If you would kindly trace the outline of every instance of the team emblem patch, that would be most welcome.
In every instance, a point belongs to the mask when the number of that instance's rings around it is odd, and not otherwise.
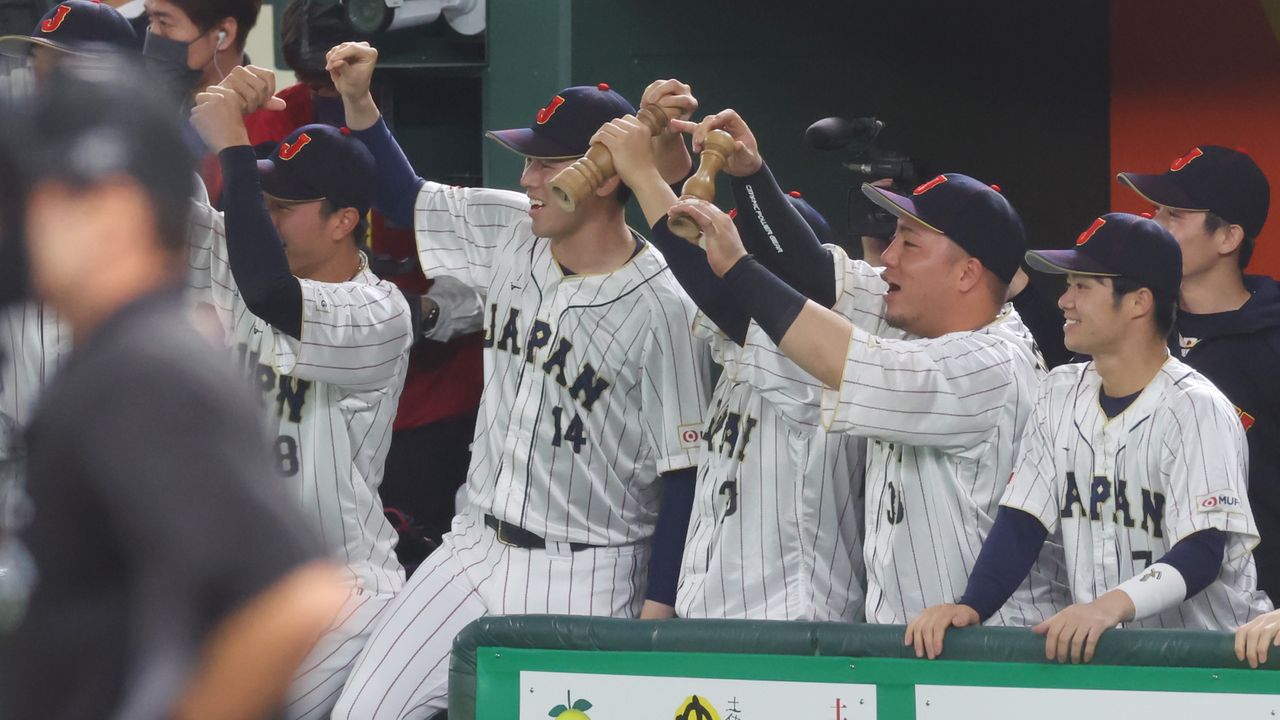
[[[680,425],[677,429],[677,433],[682,447],[688,449],[697,446],[701,440],[702,435],[697,424]]]
[[[558,109],[565,101],[562,96],[558,95],[545,107],[540,109],[536,116],[536,120],[537,124],[544,124],[549,121]]]
[[[1179,171],[1195,159],[1202,156],[1203,152],[1198,148],[1194,148],[1182,157],[1174,160],[1169,169],[1174,172]]]
[[[927,182],[922,184],[915,188],[912,194],[916,196],[923,194],[943,183],[947,182],[947,179],[945,175],[940,175]]]
[[[1241,513],[1241,500],[1235,492],[1228,490],[1221,490],[1198,497],[1196,501],[1197,512],[1204,513],[1216,512]]]
[[[40,27],[41,31],[45,33],[51,33],[57,30],[63,22],[71,10],[70,6],[63,4],[58,6],[55,15],[43,21]]]
[[[1082,233],[1078,237],[1075,244],[1077,246],[1083,245],[1091,239],[1095,233],[1105,225],[1106,221],[1101,217],[1096,219],[1092,225]]]
[[[312,141],[308,133],[301,133],[293,143],[281,143],[279,151],[279,158],[286,161],[293,159],[301,149]]]

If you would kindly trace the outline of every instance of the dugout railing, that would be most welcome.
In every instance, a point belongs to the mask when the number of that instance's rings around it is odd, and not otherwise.
[[[1253,670],[1235,659],[1232,634],[1165,630],[1112,630],[1102,636],[1092,664],[1063,665],[1045,660],[1044,638],[1020,628],[973,628],[948,632],[943,658],[919,661],[903,643],[903,626],[718,620],[639,621],[575,616],[489,616],[473,622],[456,637],[450,666],[449,717],[453,720],[563,717],[596,720],[683,718],[690,720],[742,720],[753,717],[836,718],[974,718],[1037,720],[1124,717],[1132,720],[1192,718],[1280,718],[1280,648],[1262,669]]]

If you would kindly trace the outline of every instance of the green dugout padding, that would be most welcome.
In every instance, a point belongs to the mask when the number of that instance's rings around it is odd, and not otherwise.
[[[552,652],[542,654],[513,652],[507,658],[530,658],[529,668],[548,669],[548,656],[575,672],[614,672],[618,664],[605,661],[598,651],[622,653],[659,653],[665,662],[633,662],[634,672],[678,675],[691,669],[674,666],[681,654],[779,656],[842,659],[875,658],[895,661],[878,664],[872,681],[879,683],[885,672],[909,673],[963,677],[978,663],[1045,665],[1043,638],[1021,628],[975,628],[949,631],[943,658],[925,667],[903,643],[903,626],[793,622],[714,620],[639,621],[575,616],[488,616],[471,623],[455,640],[450,668],[449,715],[452,720],[470,720],[476,716],[477,658],[502,656],[493,649],[533,649]],[[1062,671],[1076,671],[1082,687],[1113,687],[1090,678],[1123,677],[1099,666],[1223,669],[1221,674],[1172,670],[1143,673],[1140,688],[1202,691],[1280,693],[1280,677],[1249,669],[1235,659],[1232,634],[1189,631],[1145,630],[1113,630],[1102,635],[1092,667],[1063,667]],[[746,668],[742,677],[766,677],[774,667],[780,679],[796,679],[781,658],[771,662],[726,664]],[[1073,687],[1072,682],[1046,678],[1042,670],[1030,686]],[[1280,651],[1272,652],[1266,670],[1280,669]],[[1210,688],[1196,686],[1200,678],[1229,681]],[[588,656],[554,651],[597,651]],[[1000,676],[978,669],[979,675]],[[1025,682],[1012,681],[1008,684],[1028,686]]]

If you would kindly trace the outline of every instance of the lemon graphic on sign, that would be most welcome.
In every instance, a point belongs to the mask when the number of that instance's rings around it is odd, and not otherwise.
[[[549,711],[548,715],[556,720],[590,720],[589,716],[584,712],[591,708],[592,704],[585,699],[580,699],[576,701],[572,701],[570,693],[567,690],[566,695],[567,704],[561,704],[556,706]]]
[[[696,695],[692,695],[684,699],[676,711],[675,720],[720,720],[719,714],[707,698]]]

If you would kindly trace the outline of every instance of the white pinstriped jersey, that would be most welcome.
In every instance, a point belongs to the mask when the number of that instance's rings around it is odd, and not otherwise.
[[[396,287],[363,269],[348,282],[326,283],[302,279],[303,317],[301,340],[290,337],[252,314],[239,295],[227,259],[222,215],[206,205],[194,205],[191,223],[194,229],[191,240],[191,281],[196,299],[210,302],[222,324],[228,345],[257,388],[277,434],[275,445],[281,474],[292,482],[302,508],[338,561],[345,563],[355,584],[376,595],[392,595],[402,587],[405,575],[393,551],[397,536],[383,514],[378,491],[412,339],[408,305]]]
[[[1109,420],[1099,404],[1101,379],[1092,362],[1056,367],[1044,382],[1022,442],[1022,454],[1001,504],[1035,515],[1051,532],[1061,528],[1074,601],[1088,603],[1156,562],[1184,537],[1212,527],[1229,534],[1220,574],[1206,589],[1169,611],[1126,624],[1132,627],[1186,628],[1231,631],[1272,607],[1264,592],[1256,591],[1256,574],[1251,550],[1260,541],[1247,496],[1247,455],[1241,423],[1231,403],[1208,379],[1178,360],[1170,358],[1130,406]]]
[[[828,434],[819,427],[819,383],[784,357],[758,326],[752,324],[744,346],[738,346],[700,312],[694,334],[710,342],[714,358],[725,367],[712,394],[711,409],[703,435],[705,444],[675,607],[679,616],[848,622],[863,619],[862,504],[865,441],[846,434]],[[754,385],[742,380],[761,352],[780,356],[775,369],[798,397],[788,418]],[[837,275],[837,310],[854,312],[844,285],[843,260]],[[842,259],[844,252],[834,247],[830,250]]]
[[[486,296],[485,382],[478,416],[468,483],[468,500],[475,508],[553,541],[615,546],[643,541],[651,535],[660,496],[657,474],[696,465],[699,458],[708,373],[707,351],[691,337],[695,307],[667,270],[664,258],[647,242],[621,269],[602,275],[567,275],[551,254],[551,241],[533,235],[526,196],[509,191],[459,188],[426,182],[416,201],[415,227],[421,264],[427,276],[452,275]]]
[[[822,389],[822,422],[829,430],[867,437],[864,556],[867,576],[866,616],[870,623],[906,623],[929,605],[955,601],[961,595],[982,543],[989,533],[1001,494],[1011,472],[1021,429],[1030,413],[1034,391],[1045,370],[1030,334],[1009,305],[992,324],[978,331],[949,334],[935,339],[905,338],[883,320],[886,287],[877,270],[860,261],[846,260],[844,266],[852,310],[846,315],[855,325],[840,389]],[[1050,616],[1065,602],[1066,587],[1055,544],[1048,542],[1034,570],[1010,600],[989,623],[1027,626]],[[775,385],[772,360],[755,373],[754,383]],[[765,392],[774,404],[790,402],[784,389]]]
[[[70,352],[72,336],[69,327],[60,321],[55,311],[44,303],[24,302],[0,310],[0,413],[24,428],[30,418],[35,399]]]

